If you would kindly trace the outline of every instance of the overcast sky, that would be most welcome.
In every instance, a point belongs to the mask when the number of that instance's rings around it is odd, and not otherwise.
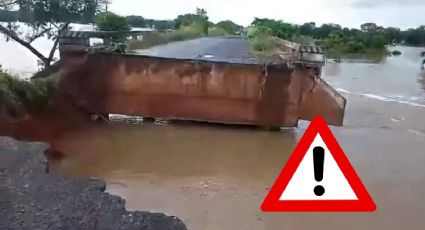
[[[380,25],[385,26],[394,26],[403,28],[416,27],[420,25],[425,25],[425,0],[289,0],[181,0],[112,0],[112,4],[110,10],[122,15],[140,15],[146,18],[159,19],[174,19],[177,15],[187,13],[194,12],[196,7],[200,7],[206,9],[211,21],[216,22],[223,20],[229,19],[241,25],[249,25],[255,17],[264,17],[282,20],[293,23],[301,24],[301,23],[313,21],[319,24],[332,22],[351,27],[360,27],[361,24],[367,22],[375,22]]]

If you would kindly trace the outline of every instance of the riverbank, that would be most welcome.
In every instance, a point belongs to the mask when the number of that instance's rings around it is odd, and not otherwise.
[[[162,214],[145,212],[130,212],[125,209],[125,202],[122,198],[105,193],[106,186],[104,182],[93,179],[72,179],[49,172],[44,152],[48,146],[41,143],[20,142],[10,138],[0,137],[0,179],[1,183],[0,190],[0,226],[9,229],[112,229],[143,229],[162,230],[171,229],[182,230],[186,228],[182,221],[175,217]]]

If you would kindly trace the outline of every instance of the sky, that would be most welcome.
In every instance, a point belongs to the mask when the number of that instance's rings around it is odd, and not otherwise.
[[[307,22],[315,22],[319,25],[326,23],[336,23],[348,27],[354,27],[359,28],[362,23],[369,22],[374,22],[384,27],[392,26],[399,27],[403,29],[425,25],[425,0],[290,0],[292,1],[284,0],[113,0],[109,10],[122,15],[139,15],[146,18],[157,19],[175,19],[177,15],[194,12],[197,7],[204,8],[208,13],[210,20],[215,23],[224,20],[228,19],[245,26],[249,25],[255,17],[264,18],[270,18],[292,23],[301,24]]]

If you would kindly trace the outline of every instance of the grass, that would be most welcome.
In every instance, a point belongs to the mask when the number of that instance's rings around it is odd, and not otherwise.
[[[31,81],[22,80],[0,69],[0,113],[3,113],[8,116],[16,118],[22,117],[27,113],[33,113],[42,112],[48,109],[52,104],[57,91],[57,83],[52,78],[35,80]]]
[[[266,34],[258,33],[260,34],[256,34],[253,36],[248,36],[248,40],[250,45],[251,50],[251,54],[255,57],[260,60],[264,60],[269,58],[273,56],[274,55],[278,48],[278,43],[276,42],[276,38],[270,35]]]

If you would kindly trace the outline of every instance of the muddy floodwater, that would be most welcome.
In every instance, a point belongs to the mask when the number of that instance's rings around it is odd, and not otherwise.
[[[379,63],[328,63],[323,74],[325,79],[348,99],[345,127],[331,127],[334,134],[376,203],[378,210],[374,213],[285,213],[267,214],[261,212],[260,206],[270,187],[283,167],[309,123],[300,121],[300,127],[279,132],[240,128],[191,124],[184,125],[176,124],[161,125],[152,123],[133,125],[118,123],[103,125],[88,125],[82,129],[64,134],[49,142],[64,153],[66,157],[51,162],[53,172],[80,177],[97,177],[106,180],[108,192],[121,196],[127,200],[127,208],[131,210],[146,210],[178,216],[186,223],[189,229],[273,230],[286,229],[423,229],[425,213],[425,73],[420,69],[419,48],[396,47],[404,53],[397,57],[390,57]]]

